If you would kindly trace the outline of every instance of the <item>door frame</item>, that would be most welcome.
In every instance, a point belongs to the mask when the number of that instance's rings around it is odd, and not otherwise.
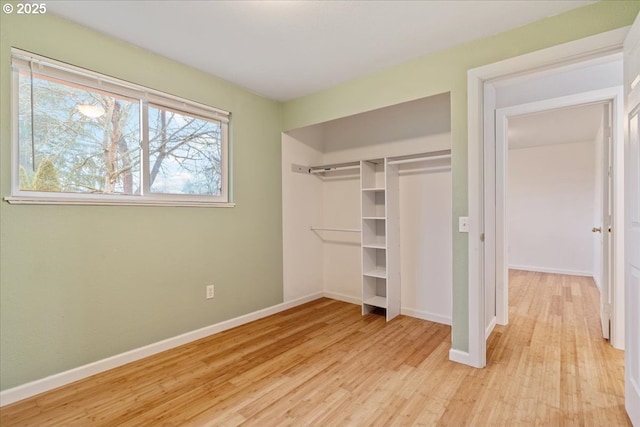
[[[627,206],[625,238],[626,249],[625,264],[626,271],[625,289],[627,293],[626,324],[627,351],[625,353],[625,407],[632,424],[640,427],[640,324],[638,314],[640,279],[638,272],[640,268],[640,239],[634,237],[640,233],[639,197],[640,189],[636,174],[640,173],[637,161],[640,148],[636,139],[638,130],[632,126],[632,121],[640,112],[640,73],[640,12],[636,17],[624,43],[624,51],[623,55],[624,67],[625,94],[627,98],[627,109],[625,113],[626,139],[626,152],[625,159],[628,163],[625,171],[627,187],[625,187]]]
[[[625,27],[502,61],[477,68],[469,70],[467,76],[468,112],[468,211],[469,222],[468,253],[468,344],[467,352],[456,350],[454,354],[450,351],[450,359],[479,368],[486,366],[485,294],[484,271],[486,263],[484,249],[484,170],[483,159],[484,83],[492,80],[599,57],[620,52],[628,29]]]
[[[607,88],[496,109],[495,114],[496,134],[494,147],[496,156],[496,181],[485,180],[485,185],[495,188],[495,205],[485,206],[485,212],[495,219],[495,236],[494,244],[495,249],[496,291],[496,324],[508,324],[508,273],[506,231],[507,219],[505,190],[507,179],[508,148],[507,141],[507,123],[509,117],[524,114],[535,113],[600,102],[610,102],[612,106],[611,140],[612,152],[612,210],[610,244],[611,251],[610,274],[611,279],[608,284],[607,303],[612,304],[610,342],[615,348],[624,349],[624,261],[624,203],[624,92],[623,85]],[[484,240],[489,241],[493,236],[487,235]],[[491,142],[485,141],[485,151]],[[486,256],[486,262],[491,262],[491,256]]]

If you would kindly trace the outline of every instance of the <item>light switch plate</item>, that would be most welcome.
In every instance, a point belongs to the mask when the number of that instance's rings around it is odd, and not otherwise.
[[[469,233],[469,218],[467,217],[459,217],[459,232]]]

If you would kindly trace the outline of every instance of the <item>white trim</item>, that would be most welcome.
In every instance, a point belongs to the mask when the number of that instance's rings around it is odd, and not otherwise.
[[[488,339],[497,324],[497,317],[495,316],[493,316],[491,320],[487,326],[485,330],[485,339]]]
[[[640,426],[640,385],[638,377],[633,373],[640,357],[639,340],[640,327],[632,314],[637,314],[640,303],[636,298],[631,297],[634,287],[638,285],[636,281],[640,259],[640,241],[638,241],[638,194],[640,190],[638,180],[638,145],[632,124],[640,106],[640,73],[640,17],[640,12],[636,17],[627,37],[624,43],[624,80],[627,100],[624,118],[626,132],[625,139],[626,162],[627,167],[625,180],[629,185],[624,189],[627,200],[625,224],[625,240],[626,248],[624,264],[626,273],[624,290],[627,294],[625,312],[625,335],[628,349],[625,353],[625,408],[629,419],[634,426]],[[618,295],[614,294],[614,303]],[[625,298],[618,298],[622,302]]]
[[[419,319],[447,325],[451,325],[452,321],[451,317],[440,314],[413,308],[401,307],[401,314]],[[355,297],[339,293],[324,291],[321,296],[332,299],[357,305],[361,305],[362,301],[360,297]]]
[[[483,173],[482,160],[484,156],[482,150],[483,124],[483,73],[478,70],[469,70],[467,86],[468,92],[468,217],[469,228],[468,241],[468,351],[464,352],[451,348],[449,355],[450,360],[480,368],[486,367],[486,340],[484,339],[485,309],[484,283],[483,278],[484,271],[483,258],[484,247],[482,235],[483,231]]]
[[[362,302],[361,298],[333,292],[326,292],[326,291],[321,294],[325,297],[336,300],[353,304],[361,306]]]
[[[416,318],[433,322],[447,325],[451,325],[452,321],[451,316],[447,316],[440,314],[427,311],[410,308],[406,308],[402,307],[401,310],[401,314]]]
[[[34,396],[118,367],[189,343],[263,318],[318,299],[324,297],[356,305],[361,305],[361,299],[343,294],[328,292],[318,292],[224,321],[141,347],[59,373],[5,390],[0,392],[0,407]],[[429,321],[451,325],[451,319],[446,317],[418,310],[404,309],[403,314]]]
[[[611,102],[613,110],[612,133],[612,158],[613,174],[612,197],[611,240],[610,267],[612,280],[609,286],[612,296],[612,318],[610,342],[615,348],[624,349],[624,325],[623,290],[620,284],[624,283],[624,241],[623,234],[624,214],[624,114],[624,92],[622,85],[569,95],[501,108],[495,110],[495,123],[496,127],[495,148],[496,157],[500,159],[496,165],[496,170],[502,168],[502,181],[506,185],[506,176],[508,149],[506,137],[508,117],[598,102]],[[505,186],[498,188],[498,180],[496,175],[495,213],[496,245],[495,259],[487,255],[488,262],[494,260],[496,267],[496,307],[498,319],[508,314],[508,278],[505,264],[507,260],[507,246]],[[577,272],[577,275],[593,276],[592,272]],[[491,185],[490,181],[484,185]]]
[[[582,92],[570,95],[560,97],[552,98],[496,109],[496,122],[511,116],[520,115],[570,107],[577,105],[594,103],[604,101],[614,101],[614,106],[620,105],[615,103],[619,99],[624,99],[622,85],[595,90]]]
[[[508,267],[509,269],[525,271],[546,273],[553,274],[557,274],[578,276],[593,277],[593,272],[583,271],[564,269],[545,267],[532,266],[512,265],[510,264]]]
[[[62,372],[12,388],[0,392],[0,407],[13,403],[91,376],[144,358],[197,340],[286,310],[322,297],[323,293],[316,293],[253,312],[154,343]]]
[[[449,360],[455,362],[471,366],[474,366],[474,358],[467,352],[465,352],[451,348],[449,352]]]
[[[468,212],[470,229],[468,244],[469,257],[468,272],[469,276],[468,287],[469,318],[468,323],[468,358],[461,357],[458,350],[451,350],[449,359],[483,368],[486,364],[486,340],[482,339],[485,332],[484,303],[484,289],[483,274],[485,261],[480,236],[483,231],[483,218],[482,214],[483,204],[483,117],[484,109],[482,92],[485,81],[542,69],[602,56],[620,49],[628,28],[625,27],[548,48],[528,54],[469,70],[467,83],[468,101]]]
[[[199,207],[235,207],[236,203],[229,203],[208,201],[202,200],[201,201],[190,199],[180,200],[179,196],[171,200],[155,200],[149,197],[133,199],[134,195],[126,198],[111,197],[107,195],[103,198],[57,197],[50,198],[10,196],[4,197],[4,200],[11,204],[56,205],[73,205],[128,206],[163,206],[176,207],[180,206]]]
[[[600,294],[601,294],[601,285],[599,279],[594,275],[593,274],[592,278]]]
[[[118,205],[234,207],[230,199],[229,128],[231,113],[220,109],[141,86],[115,78],[17,49],[11,48],[12,88],[12,135],[11,196],[3,199],[13,204]],[[140,105],[140,146],[142,153],[140,160],[140,182],[142,191],[140,195],[97,194],[78,192],[40,192],[21,190],[19,180],[20,150],[18,114],[19,73],[24,73],[44,79],[58,78],[60,85],[77,85],[107,93],[112,96],[129,98],[130,102]],[[198,118],[219,125],[221,150],[220,167],[220,195],[201,195],[161,193],[151,193],[149,186],[149,133],[148,108],[166,109],[182,115]]]
[[[212,113],[217,120],[229,122],[230,112],[198,102],[190,100],[123,80],[90,70],[12,47],[11,51],[12,61],[12,68],[30,70],[29,63],[33,63],[35,67],[34,72],[43,75],[58,77],[62,76],[64,80],[71,81],[100,90],[111,91],[135,98],[144,98],[150,102],[161,106],[173,108],[187,112],[199,114],[209,118]]]

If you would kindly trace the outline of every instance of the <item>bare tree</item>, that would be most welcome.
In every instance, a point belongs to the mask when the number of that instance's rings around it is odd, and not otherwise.
[[[20,163],[31,180],[41,159],[50,159],[59,176],[62,191],[136,194],[140,191],[141,177],[141,140],[140,103],[95,90],[88,90],[42,78],[31,79],[29,75],[21,75],[19,97],[20,133]],[[215,194],[220,188],[221,132],[220,123],[159,107],[149,106],[149,183],[152,189],[158,186],[158,191],[189,192],[200,194]],[[88,117],[79,112],[78,105],[97,105],[105,112],[98,117]],[[168,189],[167,182],[173,180],[172,187]],[[157,182],[161,176],[163,185]]]

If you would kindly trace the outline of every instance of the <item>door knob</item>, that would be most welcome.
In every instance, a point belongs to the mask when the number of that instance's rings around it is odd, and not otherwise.
[[[593,227],[592,230],[592,232],[601,232],[601,227]]]

